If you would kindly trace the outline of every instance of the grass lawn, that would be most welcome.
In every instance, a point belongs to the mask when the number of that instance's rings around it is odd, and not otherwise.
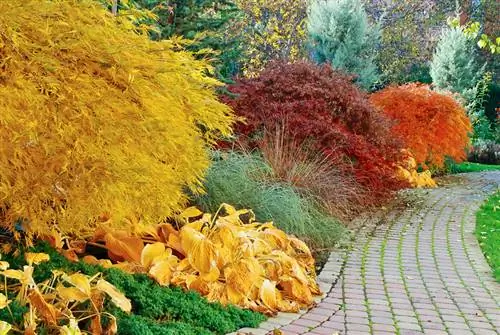
[[[491,165],[475,163],[467,162],[463,162],[465,163],[455,164],[451,164],[449,168],[451,173],[465,173],[472,172],[493,171],[500,171],[500,165]]]
[[[494,195],[489,198],[476,214],[476,235],[483,252],[493,270],[493,273],[497,281],[500,282],[500,191],[497,191]]]

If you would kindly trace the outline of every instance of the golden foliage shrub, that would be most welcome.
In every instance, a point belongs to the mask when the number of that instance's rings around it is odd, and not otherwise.
[[[396,168],[396,177],[401,180],[407,181],[410,186],[415,188],[419,188],[424,187],[433,188],[437,186],[436,182],[432,178],[432,173],[428,170],[420,172],[417,171],[417,164],[415,160],[409,151],[403,150],[405,158]]]
[[[53,226],[64,233],[91,234],[97,217],[105,213],[120,227],[129,216],[139,217],[144,224],[155,223],[181,209],[185,199],[183,188],[198,189],[200,180],[209,163],[206,147],[221,135],[229,135],[232,118],[231,110],[216,99],[213,88],[220,83],[203,75],[210,69],[205,62],[195,60],[190,53],[183,51],[175,40],[153,42],[144,34],[139,34],[128,15],[111,16],[96,0],[8,0],[0,3],[0,224],[12,230],[21,225],[29,234],[47,231]]]

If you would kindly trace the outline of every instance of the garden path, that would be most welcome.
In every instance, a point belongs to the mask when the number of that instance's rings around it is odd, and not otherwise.
[[[448,334],[455,335],[475,334],[479,335],[500,334],[500,285],[494,279],[473,233],[475,226],[475,213],[485,198],[500,186],[500,171],[458,175],[453,183],[426,192],[425,198],[419,205],[368,219],[374,228],[359,234],[352,248],[343,254],[332,253],[318,279],[326,294],[316,307],[305,313],[298,315],[280,313],[277,317],[265,322],[260,329],[245,329],[240,332],[257,335],[268,333],[278,327],[284,335],[306,334],[317,335],[346,334],[350,335],[365,334]]]

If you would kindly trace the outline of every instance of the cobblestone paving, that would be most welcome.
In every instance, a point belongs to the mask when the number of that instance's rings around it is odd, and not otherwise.
[[[268,333],[272,329],[279,328],[284,335],[307,334],[350,334],[429,334],[436,335],[445,334],[456,335],[475,334],[479,335],[500,334],[500,285],[495,282],[473,234],[475,223],[475,213],[485,197],[495,191],[500,185],[500,172],[459,175],[460,182],[428,191],[422,206],[388,214],[376,219],[378,224],[372,232],[360,235],[352,249],[342,255],[333,253],[318,278],[327,294],[317,307],[299,316],[283,314],[262,324],[261,329],[248,331],[256,335]]]

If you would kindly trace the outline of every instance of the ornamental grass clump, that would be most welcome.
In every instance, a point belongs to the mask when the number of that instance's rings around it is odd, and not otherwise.
[[[277,227],[304,240],[314,252],[331,248],[343,242],[348,236],[347,229],[322,209],[319,202],[308,194],[301,193],[299,189],[288,182],[276,179],[273,169],[263,158],[256,154],[244,154],[231,152],[215,155],[213,164],[208,171],[205,181],[207,193],[194,199],[195,203],[203,210],[207,212],[216,212],[222,202],[230,203],[239,209],[244,208],[255,208],[254,212],[257,219],[262,222],[273,221]]]
[[[196,190],[209,163],[206,148],[220,135],[229,135],[232,118],[230,109],[215,98],[214,89],[219,82],[204,76],[209,66],[181,49],[176,40],[156,42],[149,40],[147,35],[138,33],[137,27],[125,11],[114,17],[97,2],[89,0],[14,0],[0,2],[0,206],[0,224],[13,232],[43,233],[54,227],[63,232],[91,236],[95,221],[112,216],[114,225],[123,226],[131,216],[147,224],[155,223],[181,209],[185,201],[184,188]]]

